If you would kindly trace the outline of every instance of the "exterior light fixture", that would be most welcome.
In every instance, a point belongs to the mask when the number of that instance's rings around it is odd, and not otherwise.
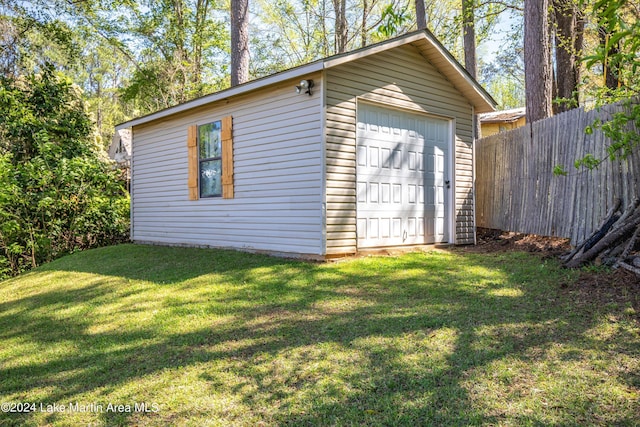
[[[296,86],[296,93],[300,94],[301,93],[305,93],[309,95],[310,97],[312,94],[312,90],[310,90],[314,87],[314,83],[313,80],[309,79],[310,80],[301,80],[299,86]]]

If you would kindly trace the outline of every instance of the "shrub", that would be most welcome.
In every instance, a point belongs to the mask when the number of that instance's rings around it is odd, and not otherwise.
[[[66,78],[47,67],[41,74],[11,80],[3,79],[0,83],[0,278],[16,274],[65,254],[81,249],[111,244],[125,240],[128,233],[129,201],[121,178],[91,138],[92,124],[86,112],[78,89]]]

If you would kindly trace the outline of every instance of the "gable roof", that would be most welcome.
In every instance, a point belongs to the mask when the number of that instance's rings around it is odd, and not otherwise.
[[[429,30],[419,30],[410,33],[349,52],[335,55],[251,81],[146,115],[115,126],[117,130],[132,127],[153,121],[227,98],[239,95],[290,79],[303,76],[310,73],[327,69],[365,57],[404,45],[410,44],[417,48],[421,54],[463,94],[474,107],[476,113],[494,112],[497,103],[436,38]]]

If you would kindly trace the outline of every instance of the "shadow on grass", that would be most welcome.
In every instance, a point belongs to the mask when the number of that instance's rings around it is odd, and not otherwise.
[[[363,259],[332,265],[320,265],[235,252],[127,245],[74,255],[32,273],[84,272],[101,276],[98,280],[80,288],[45,291],[0,304],[0,341],[19,338],[41,346],[61,345],[68,349],[62,357],[43,358],[29,364],[0,363],[0,395],[30,396],[33,391],[46,403],[75,401],[85,393],[113,390],[128,383],[165,372],[214,362],[225,369],[204,368],[198,378],[209,386],[208,392],[232,394],[252,415],[226,414],[226,423],[246,425],[258,421],[280,425],[471,425],[509,423],[527,425],[569,425],[602,424],[633,425],[638,402],[600,419],[601,408],[587,395],[574,394],[549,413],[488,408],[478,404],[475,387],[481,375],[497,375],[489,365],[507,360],[537,363],[560,345],[572,349],[565,356],[578,359],[593,348],[606,348],[608,352],[625,354],[638,360],[638,336],[594,338],[588,333],[607,313],[607,307],[575,306],[559,290],[557,281],[567,274],[523,255],[485,256],[475,254],[441,255],[410,254],[399,258]],[[176,297],[163,299],[159,310],[171,325],[193,317],[223,316],[217,327],[203,326],[184,332],[168,332],[152,320],[124,329],[100,331],[91,311],[110,306],[110,295],[141,295],[153,299],[154,292],[169,285]],[[172,414],[103,413],[102,421],[110,426],[134,423],[164,424],[178,416],[180,408],[171,408]],[[0,424],[23,425],[33,421],[30,415],[0,414]],[[630,371],[620,377],[637,389],[638,371]],[[127,281],[150,282],[137,288],[127,289]],[[516,390],[495,397],[504,400],[518,395]],[[60,414],[50,414],[46,422],[55,423]],[[212,414],[203,409],[200,417],[208,419]],[[224,293],[217,287],[225,283]]]
[[[54,271],[81,272],[107,276],[120,277],[125,279],[146,281],[161,285],[179,283],[208,274],[217,273],[227,274],[232,278],[241,278],[248,269],[260,267],[266,268],[283,264],[283,259],[229,250],[222,250],[126,244],[81,252],[42,266],[38,271]]]

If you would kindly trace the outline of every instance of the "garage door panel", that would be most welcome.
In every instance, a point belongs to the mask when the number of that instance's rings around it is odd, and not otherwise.
[[[384,204],[389,204],[391,201],[391,184],[387,182],[388,183],[381,183],[380,186],[380,202]]]
[[[375,182],[370,182],[368,185],[368,194],[367,201],[370,203],[378,203],[379,201],[379,184]]]
[[[431,219],[428,219],[426,222],[426,229],[427,235],[434,235],[435,233],[435,221]]]
[[[359,247],[369,247],[429,243],[446,240],[446,169],[449,125],[446,120],[435,119],[411,113],[407,113],[361,104],[358,111],[357,176],[357,230]]]
[[[365,238],[363,237],[367,235],[367,218],[365,217],[358,217],[356,223],[356,232],[360,239]]]
[[[424,238],[425,236],[425,224],[424,217],[420,217],[416,218],[416,223],[418,228],[417,235],[418,238]],[[421,244],[424,241],[420,241]]]
[[[396,183],[392,184],[392,200],[394,204],[401,204],[402,202],[402,184],[400,183]]]
[[[401,238],[402,236],[402,218],[392,218],[392,236],[394,239]]]
[[[368,147],[369,157],[369,165],[367,165],[371,168],[378,168],[380,164],[379,161],[379,147],[375,146],[370,146]]]
[[[357,181],[357,201],[359,204],[363,204],[367,202],[368,197],[368,193],[367,189],[368,187],[368,183],[359,181],[358,183]]]
[[[380,218],[380,237],[384,239],[388,239],[390,237],[391,233],[391,218],[383,217],[384,218]]]
[[[365,235],[367,239],[372,240],[378,239],[380,238],[379,233],[379,218],[373,218],[369,217],[366,223],[366,229]]]
[[[405,245],[410,244],[423,244],[426,236],[426,230],[432,230],[432,233],[435,227],[433,221],[427,225],[424,216],[414,216],[416,217],[400,218],[376,217],[360,218],[357,223],[357,229],[358,235],[367,240],[374,240],[378,242],[378,246],[384,246],[397,245],[397,241],[401,239]]]
[[[408,198],[408,202],[409,204],[413,204],[417,203],[418,197],[418,186],[413,184],[409,184],[407,187],[408,191],[407,190]]]
[[[367,146],[358,146],[357,149],[357,166],[362,167],[366,167],[367,165]]]
[[[360,204],[360,210],[364,211],[377,207],[375,206],[391,205],[396,207],[393,209],[409,209],[413,205],[424,204],[425,200],[441,200],[444,196],[441,188],[437,188],[434,184],[428,187],[418,184],[419,180],[415,179],[406,179],[410,182],[402,182],[402,177],[387,177],[375,176],[376,181],[365,182],[361,181],[357,181],[357,199]],[[388,206],[384,209],[390,209]]]

